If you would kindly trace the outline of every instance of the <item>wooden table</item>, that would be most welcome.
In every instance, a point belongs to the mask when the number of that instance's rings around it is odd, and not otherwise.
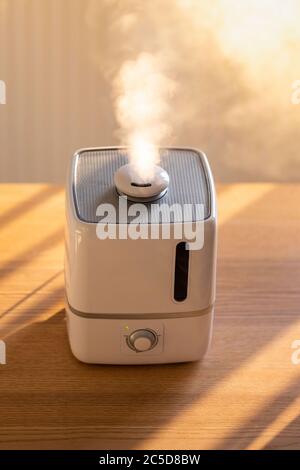
[[[0,336],[7,344],[7,365],[0,365],[0,449],[31,448],[60,449],[109,448],[158,449],[237,448],[300,448],[300,366],[292,363],[292,342],[300,337],[300,185],[237,184],[218,187],[219,217],[219,244],[217,298],[214,335],[211,349],[202,363],[156,366],[95,366],[82,364],[73,357],[69,349],[64,318],[63,295],[63,248],[64,196],[62,187],[39,185],[1,185],[0,190],[0,248],[1,252],[0,303]]]

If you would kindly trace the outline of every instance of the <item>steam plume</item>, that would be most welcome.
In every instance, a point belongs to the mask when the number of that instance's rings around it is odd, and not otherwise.
[[[164,73],[162,65],[157,54],[142,53],[133,61],[128,61],[122,66],[115,82],[116,100],[116,116],[120,125],[122,140],[130,146],[130,158],[136,173],[142,181],[153,178],[153,166],[159,162],[159,156],[157,148],[163,140],[171,133],[170,120],[170,106],[169,102],[170,96],[175,87],[173,81]]]
[[[300,123],[299,107],[291,104],[291,84],[300,77],[300,31],[299,27],[300,9],[299,0],[244,0],[240,3],[233,0],[149,0],[90,0],[87,19],[94,46],[94,56],[109,84],[113,84],[114,108],[119,126],[118,137],[120,143],[132,144],[131,133],[133,126],[129,127],[120,106],[121,97],[124,90],[122,76],[128,65],[140,73],[144,57],[148,57],[151,65],[159,75],[170,81],[170,92],[163,86],[161,94],[156,95],[159,103],[165,103],[164,111],[155,116],[163,127],[154,143],[164,145],[173,144],[199,147],[208,152],[215,174],[224,181],[241,180],[267,180],[298,179],[300,168],[298,136]],[[151,133],[146,132],[145,136],[150,139]],[[176,94],[172,95],[176,81]],[[169,129],[163,130],[167,122]]]
[[[102,15],[110,14],[110,23],[106,37],[101,38],[108,44],[106,58],[102,63],[102,70],[113,85],[114,109],[119,128],[117,133],[120,143],[130,147],[129,157],[138,178],[143,182],[152,178],[155,164],[159,163],[159,156],[158,147],[170,138],[172,129],[170,100],[176,88],[175,80],[172,76],[171,57],[171,49],[168,37],[163,37],[158,16],[159,1],[154,0],[151,5],[147,4],[146,15],[141,2],[131,1],[105,0],[102,10]],[[126,38],[125,42],[112,43],[111,39],[117,37]],[[97,5],[92,1],[90,13],[97,11]],[[170,3],[166,0],[163,9]],[[116,13],[111,16],[112,8]]]

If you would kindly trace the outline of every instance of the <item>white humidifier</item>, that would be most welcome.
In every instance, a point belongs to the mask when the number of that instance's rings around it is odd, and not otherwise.
[[[160,166],[155,168],[150,178],[139,180],[129,162],[127,148],[86,148],[79,151],[73,157],[68,178],[66,194],[66,256],[65,263],[66,305],[68,332],[72,353],[80,360],[87,363],[112,364],[148,364],[193,361],[201,359],[209,346],[212,330],[215,292],[216,252],[216,213],[214,184],[207,160],[203,153],[195,149],[160,148]],[[186,223],[193,232],[201,235],[197,242],[187,235],[182,226]]]

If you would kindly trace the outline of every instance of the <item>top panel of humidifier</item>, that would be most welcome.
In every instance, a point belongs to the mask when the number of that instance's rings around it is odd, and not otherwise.
[[[128,154],[125,148],[91,149],[79,151],[74,159],[72,171],[73,193],[76,212],[79,219],[84,222],[91,223],[97,223],[99,219],[96,215],[96,209],[101,204],[108,203],[118,207],[119,199],[114,183],[114,174],[120,167],[128,162]],[[199,204],[203,205],[204,220],[211,216],[211,192],[208,166],[205,157],[201,152],[191,149],[160,149],[161,160],[159,165],[166,170],[170,179],[169,187],[166,195],[154,203],[171,205],[178,204]],[[170,222],[180,222],[181,220],[174,219]],[[171,217],[176,217],[176,213],[171,213]],[[199,220],[195,214],[194,220]]]

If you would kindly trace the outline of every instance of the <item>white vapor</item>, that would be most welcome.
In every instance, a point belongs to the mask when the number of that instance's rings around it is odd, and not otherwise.
[[[298,107],[291,104],[292,85],[300,76],[300,27],[300,0],[244,0],[240,3],[233,0],[153,0],[149,1],[133,0],[90,0],[87,16],[87,20],[92,40],[94,58],[111,87],[115,114],[119,129],[116,133],[121,144],[131,144],[137,142],[136,149],[140,149],[140,140],[135,135],[145,123],[142,141],[152,142],[156,145],[172,144],[200,147],[208,153],[214,172],[226,182],[236,178],[249,180],[266,179],[279,180],[296,177],[300,170],[298,135],[300,122],[300,113]],[[144,105],[139,111],[132,104],[143,90],[158,106],[157,112],[149,105],[148,114],[144,113]],[[153,157],[151,143],[147,148],[149,152],[136,152],[131,156],[144,154],[146,167],[148,161],[157,161],[157,155]],[[158,79],[152,89],[145,77],[150,68]],[[140,110],[144,119],[135,124]],[[127,76],[135,82],[135,88],[128,84]],[[157,86],[162,78],[162,86]]]

